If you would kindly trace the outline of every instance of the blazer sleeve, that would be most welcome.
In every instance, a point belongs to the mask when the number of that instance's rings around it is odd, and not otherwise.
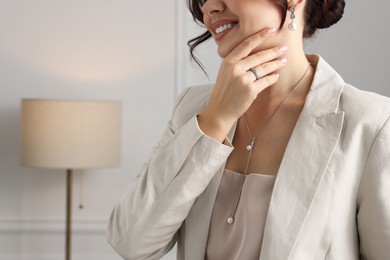
[[[358,211],[357,216],[360,245],[360,249],[361,259],[366,260],[386,260],[390,259],[390,123],[388,119],[377,136],[371,148],[362,177],[358,195]]]
[[[187,216],[195,200],[205,189],[218,169],[223,166],[233,148],[229,142],[222,144],[205,135],[199,128],[196,115],[183,125],[179,127],[175,126],[175,118],[178,108],[190,91],[188,89],[178,97],[173,114],[163,135],[158,143],[153,149],[148,159],[113,210],[109,222],[107,233],[107,240],[118,253],[125,259],[158,259],[170,251],[178,239],[180,227]]]

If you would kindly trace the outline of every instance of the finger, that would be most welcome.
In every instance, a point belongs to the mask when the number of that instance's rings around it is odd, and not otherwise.
[[[241,60],[246,57],[267,38],[274,34],[276,30],[273,28],[267,28],[247,38],[235,48],[234,49],[226,58],[234,61],[238,61]]]
[[[274,60],[287,52],[287,46],[283,46],[281,47],[277,47],[263,51],[258,52],[251,55],[246,58],[240,62],[240,67],[245,71],[246,71],[261,64]]]
[[[286,65],[287,59],[285,58],[280,58],[282,59],[277,59],[270,62],[265,63],[258,66],[254,67],[250,70],[248,70],[248,73],[250,73],[254,81],[258,80],[274,72],[282,67]],[[255,71],[250,71],[253,70]],[[256,77],[257,75],[257,79]]]
[[[253,82],[252,85],[252,87],[258,94],[265,89],[274,84],[278,81],[279,77],[279,74],[275,73],[265,76],[258,80]]]

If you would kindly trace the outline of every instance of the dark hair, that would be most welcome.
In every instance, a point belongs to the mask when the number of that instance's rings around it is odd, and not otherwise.
[[[317,29],[322,29],[327,28],[338,22],[342,17],[344,13],[345,4],[345,0],[309,0],[306,2],[305,15],[305,20],[304,37],[309,38],[315,33]]]
[[[345,0],[307,0],[306,4],[304,17],[305,21],[305,27],[302,35],[306,38],[310,37],[315,33],[317,29],[327,28],[339,21],[344,14]],[[211,38],[211,33],[207,31],[202,34],[188,41],[187,44],[189,46],[191,58],[199,65],[201,69],[205,72],[204,68],[199,60],[194,53],[196,47]],[[195,22],[201,25],[204,25],[202,7],[207,0],[188,0],[188,6]],[[281,22],[279,28],[280,30],[282,28],[285,22],[288,7],[287,0],[273,0],[275,4],[278,8],[281,14]]]

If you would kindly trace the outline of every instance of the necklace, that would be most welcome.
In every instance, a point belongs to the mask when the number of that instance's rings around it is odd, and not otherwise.
[[[244,119],[245,125],[248,131],[249,136],[251,140],[250,142],[251,143],[246,146],[246,150],[248,151],[248,157],[245,169],[243,182],[241,186],[241,189],[236,202],[233,212],[229,218],[227,219],[227,223],[229,224],[233,224],[234,222],[235,215],[241,196],[243,187],[247,174],[247,173],[252,155],[253,150],[255,143],[257,137],[262,134],[267,127],[271,121],[271,120],[276,113],[279,109],[294,92],[296,88],[297,88],[299,84],[305,76],[310,67],[310,62],[305,71],[301,77],[298,81],[294,86],[290,92],[279,104],[269,117],[262,127],[258,132],[256,135],[253,135],[251,130],[250,129],[247,118],[245,112],[244,115]]]

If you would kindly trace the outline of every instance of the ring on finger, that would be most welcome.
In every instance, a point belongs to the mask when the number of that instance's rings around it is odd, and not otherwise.
[[[261,78],[261,73],[260,73],[254,68],[250,68],[250,70],[254,75],[256,79],[257,80]]]

